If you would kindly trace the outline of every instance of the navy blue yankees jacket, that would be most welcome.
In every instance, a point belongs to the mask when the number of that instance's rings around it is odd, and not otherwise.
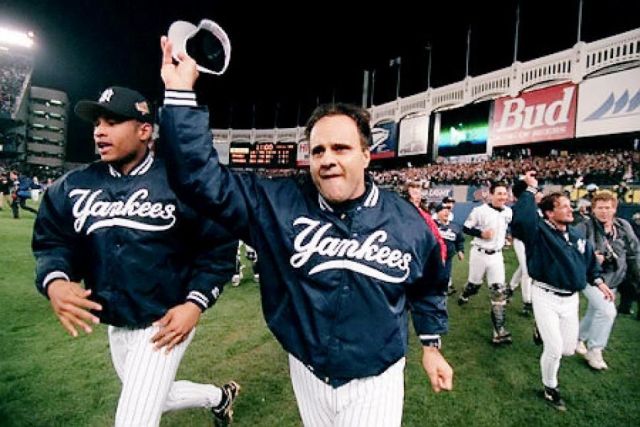
[[[92,289],[91,299],[101,304],[104,310],[94,313],[104,323],[116,326],[145,327],[164,315],[169,308],[187,301],[195,303],[203,310],[213,305],[234,272],[237,242],[221,226],[200,216],[176,197],[168,185],[164,163],[150,154],[127,176],[122,176],[108,164],[97,162],[69,173],[55,182],[45,193],[35,224],[32,245],[36,261],[36,287],[47,297],[46,286],[55,278],[64,278],[77,282],[84,280],[86,288]]]
[[[584,236],[577,232],[574,227],[568,225],[566,233],[557,229],[553,224],[539,216],[533,193],[529,191],[524,191],[513,208],[514,214],[513,223],[520,232],[520,238],[525,246],[528,272],[534,280],[542,282],[560,290],[574,292],[582,290],[589,283],[594,285],[602,279],[600,266],[596,260],[593,248]]]
[[[435,221],[441,236],[446,244],[447,252],[447,260],[450,260],[460,252],[464,252],[464,245],[465,239],[462,228],[459,224],[451,222],[444,224],[437,219]]]
[[[447,284],[437,242],[414,207],[394,193],[384,191],[368,180],[366,193],[339,212],[322,198],[310,179],[262,179],[253,174],[237,174],[219,164],[209,130],[209,114],[205,108],[196,108],[193,95],[193,107],[171,106],[168,98],[161,114],[161,140],[159,145],[166,153],[171,183],[184,200],[229,228],[234,236],[250,244],[258,252],[263,313],[269,327],[285,350],[303,362],[319,378],[336,387],[350,380],[379,374],[406,354],[408,339],[408,309],[410,305],[415,329],[426,345],[448,330],[445,292]]]

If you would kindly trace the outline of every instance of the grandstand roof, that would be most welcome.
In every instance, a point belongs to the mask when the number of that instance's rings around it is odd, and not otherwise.
[[[252,105],[256,105],[255,127],[274,127],[276,103],[280,104],[277,123],[280,128],[296,125],[299,103],[302,122],[318,100],[360,101],[364,69],[376,69],[375,103],[380,104],[395,99],[396,72],[388,66],[390,59],[400,56],[402,60],[400,96],[407,96],[426,89],[427,57],[426,45],[432,45],[432,88],[464,79],[467,30],[471,24],[470,75],[480,75],[512,64],[516,0],[483,2],[447,1],[414,2],[404,1],[389,2],[384,8],[366,8],[361,1],[346,6],[344,1],[327,0],[322,2],[304,3],[292,10],[284,7],[291,2],[248,2],[184,0],[177,2],[142,0],[131,2],[114,2],[107,0],[70,0],[62,2],[47,2],[32,0],[9,0],[0,3],[0,24],[9,19],[36,33],[36,62],[33,84],[67,91],[73,104],[80,98],[95,97],[103,87],[114,84],[133,86],[152,98],[160,99],[161,87],[158,70],[159,54],[158,39],[174,20],[182,19],[195,22],[202,18],[214,19],[228,32],[233,48],[231,64],[225,76],[201,78],[199,97],[213,108],[216,127],[252,127]],[[521,0],[519,59],[524,61],[572,47],[576,42],[578,1]],[[592,41],[637,27],[639,3],[633,0],[584,0],[582,40]],[[72,120],[70,128],[71,144],[77,143],[78,161],[94,152],[86,142],[90,131]]]

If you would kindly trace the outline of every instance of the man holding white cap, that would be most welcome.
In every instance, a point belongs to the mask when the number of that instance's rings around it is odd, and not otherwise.
[[[267,324],[288,355],[291,380],[303,424],[309,426],[392,427],[401,425],[404,393],[404,370],[408,345],[408,318],[410,314],[422,347],[422,365],[435,392],[453,388],[453,371],[440,352],[440,335],[447,332],[446,274],[437,240],[418,211],[395,193],[379,188],[366,173],[370,158],[369,147],[372,137],[369,112],[358,106],[343,104],[329,104],[317,107],[308,122],[305,133],[310,145],[310,176],[301,181],[286,178],[279,180],[262,179],[253,174],[237,174],[220,165],[211,141],[208,112],[197,104],[193,87],[198,75],[194,60],[180,54],[178,66],[173,63],[171,44],[163,37],[162,77],[166,87],[159,148],[171,165],[168,169],[171,184],[185,201],[204,214],[215,218],[233,234],[255,248],[261,261],[259,269],[263,313]]]

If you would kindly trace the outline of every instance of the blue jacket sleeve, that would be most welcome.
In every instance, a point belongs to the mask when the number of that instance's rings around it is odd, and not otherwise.
[[[439,246],[436,242],[428,254],[422,276],[417,283],[412,284],[407,292],[414,328],[423,344],[427,345],[435,339],[439,340],[439,335],[448,332],[448,316],[446,302],[446,291],[448,283],[448,278],[441,257]]]
[[[456,252],[463,252],[464,254],[464,248],[465,238],[463,233],[458,229],[455,230],[456,236],[455,244]]]
[[[188,288],[187,300],[196,304],[204,311],[215,303],[224,289],[224,285],[230,281],[235,271],[236,254],[238,245],[238,241],[230,236],[222,227],[211,221],[200,219],[201,225],[201,238],[194,242],[197,246],[192,268],[192,273]]]
[[[525,245],[531,245],[535,240],[538,234],[539,230],[538,230],[540,219],[535,201],[534,194],[529,191],[524,191],[516,203],[513,207],[513,216],[512,227],[515,227],[518,231],[519,237]]]
[[[257,199],[256,187],[258,178],[252,174],[237,174],[232,172],[219,162],[218,156],[212,144],[212,137],[209,127],[209,115],[206,108],[175,106],[164,106],[160,115],[160,138],[158,149],[168,165],[167,170],[170,184],[183,200],[201,214],[214,219],[230,231],[232,235],[251,244],[252,240],[249,231],[249,227],[252,217],[259,214],[260,204]]]
[[[65,198],[63,192],[64,180],[62,179],[50,187],[45,193],[41,203],[35,223],[32,239],[32,250],[36,260],[36,287],[43,295],[48,296],[45,287],[53,277],[58,278],[64,277],[75,282],[80,282],[83,278],[81,266],[85,264],[81,258],[84,252],[76,238],[77,234],[71,229],[73,222],[68,220],[71,216],[71,212],[65,212]]]

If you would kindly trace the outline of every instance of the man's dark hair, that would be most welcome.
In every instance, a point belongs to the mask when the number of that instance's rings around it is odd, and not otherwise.
[[[542,212],[544,217],[548,218],[547,212],[553,211],[558,202],[559,198],[566,197],[563,193],[559,192],[553,192],[543,197],[538,206]]]
[[[340,103],[335,104],[324,104],[319,106],[315,109],[306,123],[305,132],[305,137],[309,140],[311,131],[317,122],[321,119],[328,116],[333,116],[344,115],[354,120],[357,126],[358,132],[360,136],[360,142],[363,150],[368,150],[371,138],[370,115],[367,110],[356,105]]]
[[[497,181],[492,183],[490,187],[490,194],[494,194],[496,188],[501,187],[505,187],[503,188],[508,189],[509,187],[507,183],[503,181]]]
[[[528,187],[528,186],[525,181],[521,180],[518,180],[512,187],[512,193],[515,198],[519,199],[522,194]]]

